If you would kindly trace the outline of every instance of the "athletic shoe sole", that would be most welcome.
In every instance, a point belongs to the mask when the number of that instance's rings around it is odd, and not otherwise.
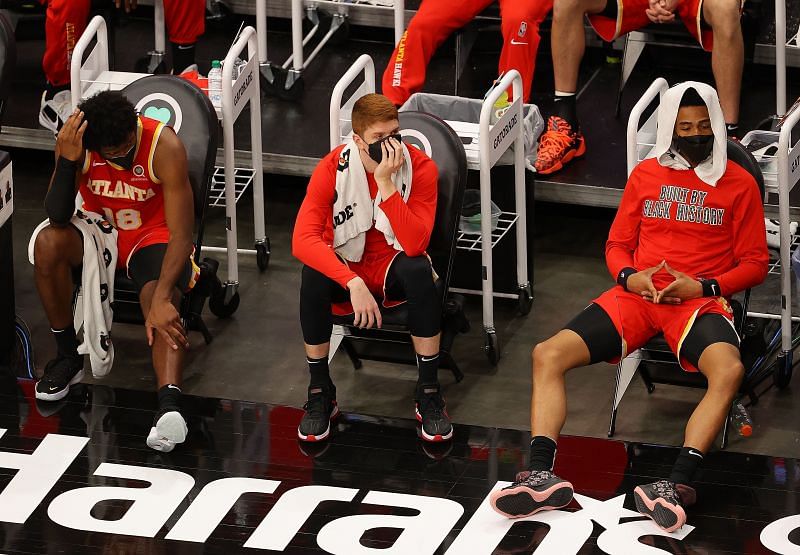
[[[542,170],[537,169],[537,173],[543,175],[549,175],[561,170],[568,163],[575,158],[579,158],[583,156],[586,150],[585,141],[582,136],[577,150],[574,148],[569,150],[561,160],[549,168]]]
[[[450,431],[445,435],[439,434],[431,435],[425,432],[424,426],[422,426],[422,417],[417,407],[415,407],[415,416],[417,421],[420,425],[420,434],[423,440],[433,443],[437,443],[450,440],[453,436],[453,429],[452,424]]]
[[[188,432],[188,428],[184,419],[180,413],[176,411],[170,411],[161,416],[156,424],[156,426],[152,427],[146,441],[148,447],[161,452],[171,452],[177,444],[185,442]]]
[[[531,516],[541,511],[558,509],[566,506],[573,500],[574,488],[570,482],[560,482],[542,491],[537,491],[527,486],[522,485],[499,490],[494,492],[490,495],[490,504],[497,513],[512,519]]]
[[[634,499],[638,512],[650,518],[661,528],[667,532],[673,532],[683,526],[686,522],[687,518],[683,507],[669,503],[662,498],[650,499],[641,488],[637,486],[634,490]]]
[[[84,370],[80,369],[65,387],[62,389],[52,393],[42,392],[39,391],[39,386],[42,382],[40,379],[35,386],[35,398],[42,401],[59,401],[68,395],[71,386],[81,382],[84,376]]]
[[[311,434],[305,435],[301,432],[298,425],[297,432],[298,438],[302,441],[309,442],[313,442],[322,441],[328,438],[331,429],[330,422],[334,420],[339,414],[338,406],[334,404],[333,410],[329,418],[328,425],[325,430],[323,434],[315,435]]]

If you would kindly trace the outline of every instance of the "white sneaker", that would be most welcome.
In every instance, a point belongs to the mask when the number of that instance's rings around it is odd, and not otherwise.
[[[774,249],[780,249],[780,225],[779,220],[773,219],[765,218],[766,238],[768,247]],[[798,228],[798,222],[792,221],[790,224],[790,234],[792,237],[797,234]]]
[[[42,93],[40,110],[39,115],[39,124],[43,127],[49,129],[56,135],[71,114],[72,108],[71,92],[68,90],[57,92],[52,99],[46,101],[46,91]]]
[[[148,447],[163,452],[170,452],[174,449],[175,445],[184,442],[188,432],[188,428],[184,419],[180,413],[176,411],[171,411],[162,415],[151,429],[146,441]]]

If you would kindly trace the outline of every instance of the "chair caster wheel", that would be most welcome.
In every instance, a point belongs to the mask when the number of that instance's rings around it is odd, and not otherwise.
[[[271,251],[269,239],[266,239],[265,242],[259,242],[255,245],[257,265],[260,271],[264,271],[268,268],[269,264]]]
[[[497,336],[495,331],[487,331],[485,337],[484,350],[490,363],[495,366],[499,360],[500,356],[499,346]]]

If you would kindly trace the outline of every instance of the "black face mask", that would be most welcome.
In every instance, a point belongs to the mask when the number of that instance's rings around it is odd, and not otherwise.
[[[108,162],[128,170],[132,168],[135,155],[136,145],[136,141],[134,143],[126,154],[121,156],[113,157],[109,158],[105,158]]]
[[[713,135],[692,135],[690,136],[675,136],[673,139],[673,145],[684,158],[692,165],[696,166],[703,162],[711,154],[713,147]]]
[[[369,155],[376,163],[381,163],[383,157],[382,146],[381,148],[382,143],[387,142],[391,138],[392,138],[399,142],[402,142],[402,138],[400,134],[393,134],[367,145],[368,149]],[[387,144],[387,148],[391,148],[391,146]]]

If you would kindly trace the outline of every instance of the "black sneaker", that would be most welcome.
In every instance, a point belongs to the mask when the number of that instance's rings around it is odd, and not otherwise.
[[[336,389],[333,385],[326,387],[310,387],[308,391],[308,400],[304,406],[305,413],[297,429],[299,440],[313,442],[326,439],[330,433],[330,422],[338,415],[339,411],[336,400]]]
[[[84,377],[82,356],[72,357],[59,356],[48,362],[45,368],[43,377],[36,383],[35,390],[35,395],[36,399],[44,401],[57,401],[66,397],[69,392],[70,386],[80,382]]]
[[[424,440],[432,442],[439,442],[451,439],[453,435],[453,428],[446,410],[445,401],[440,392],[439,384],[417,386],[415,404],[415,415],[417,420],[421,425],[421,436]]]
[[[638,486],[634,489],[634,498],[638,512],[652,519],[661,528],[667,532],[672,532],[682,527],[687,521],[685,508],[693,504],[696,499],[695,490],[689,486],[679,484],[666,480],[662,480],[649,484]]]
[[[558,509],[568,505],[573,498],[574,490],[572,484],[560,478],[550,471],[525,471],[518,473],[513,484],[502,489],[492,492],[490,496],[490,504],[495,511],[508,518],[518,518],[530,516],[540,511]]]

